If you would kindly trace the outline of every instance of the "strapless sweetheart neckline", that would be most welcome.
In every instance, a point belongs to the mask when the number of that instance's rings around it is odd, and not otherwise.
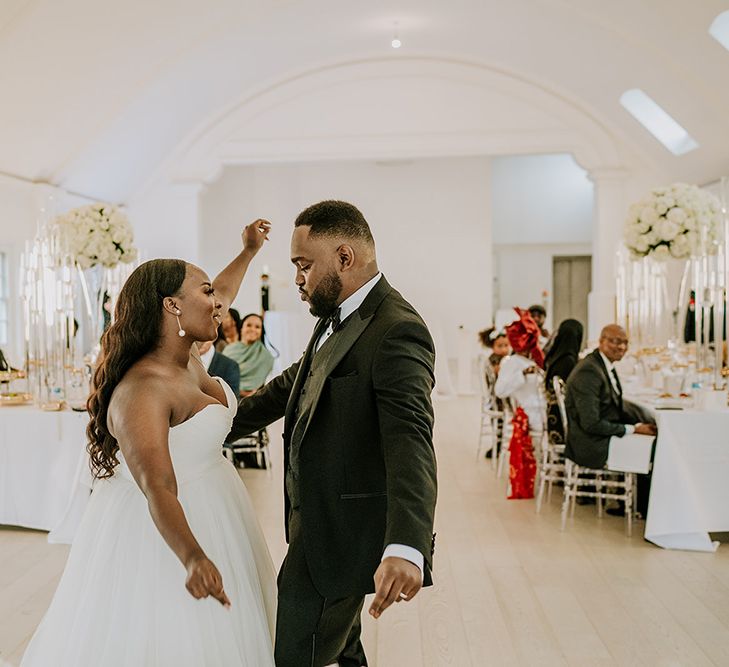
[[[219,376],[214,376],[214,379],[220,383],[229,404],[227,406],[217,401],[206,405],[191,416],[178,424],[170,426],[170,430],[177,428],[186,424],[194,419],[208,408],[210,407],[217,406],[222,408],[227,411],[230,410],[233,402],[228,395],[224,381]]]
[[[170,426],[170,430],[184,425],[196,418],[199,415],[204,412],[207,408],[212,407],[220,407],[227,411],[231,408],[225,406],[221,403],[210,403],[205,406],[198,411],[190,417],[176,425]]]

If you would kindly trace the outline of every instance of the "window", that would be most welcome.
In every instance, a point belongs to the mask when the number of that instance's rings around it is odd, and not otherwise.
[[[662,145],[675,155],[679,156],[689,152],[700,146],[679,123],[675,121],[670,115],[642,90],[638,89],[632,89],[623,93],[620,99],[621,105],[653,135]]]
[[[7,253],[0,252],[0,345],[6,345],[8,341],[9,315],[9,308],[8,263]]]
[[[713,38],[717,40],[723,47],[729,50],[729,10],[727,10],[718,15],[714,20],[709,28],[709,32]]]

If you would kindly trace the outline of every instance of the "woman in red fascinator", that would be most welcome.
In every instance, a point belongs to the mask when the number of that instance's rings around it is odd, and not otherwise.
[[[532,498],[536,468],[530,432],[544,432],[546,416],[546,404],[543,391],[542,369],[544,364],[544,355],[539,345],[539,328],[527,311],[515,308],[519,318],[506,328],[506,333],[514,353],[502,361],[498,378],[494,388],[496,396],[503,399],[510,399],[514,407],[513,432],[509,447],[510,455],[510,489],[509,498]]]

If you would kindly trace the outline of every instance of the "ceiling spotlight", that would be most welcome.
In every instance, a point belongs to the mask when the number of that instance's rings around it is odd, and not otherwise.
[[[391,48],[398,49],[402,46],[402,42],[399,38],[398,29],[398,23],[397,21],[393,23],[393,38],[391,42]]]

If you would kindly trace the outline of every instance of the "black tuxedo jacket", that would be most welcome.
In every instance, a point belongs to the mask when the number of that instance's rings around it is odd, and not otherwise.
[[[425,324],[410,304],[381,277],[359,308],[328,341],[327,361],[309,379],[306,401],[312,403],[300,446],[300,507],[305,554],[314,585],[323,596],[334,598],[365,594],[374,590],[373,576],[387,544],[405,544],[424,554],[426,584],[431,583],[434,514],[436,498],[436,464],[432,441],[433,417],[431,395],[434,385],[434,345]],[[320,319],[303,358],[250,397],[241,400],[233,425],[234,438],[254,431],[284,416],[285,466],[288,462],[290,442],[300,390],[316,343],[326,324]],[[285,497],[286,517],[291,505]]]
[[[626,431],[625,423],[636,423],[635,417],[626,413],[621,396],[614,390],[605,365],[597,348],[596,349],[577,364],[566,382],[566,409],[568,420],[568,429],[565,456],[579,465],[592,468],[602,468],[607,462],[610,438],[614,436],[624,436]]]
[[[216,376],[220,377],[230,386],[237,398],[239,394],[240,378],[240,370],[238,364],[233,360],[215,351],[208,370],[209,375],[214,377]]]

